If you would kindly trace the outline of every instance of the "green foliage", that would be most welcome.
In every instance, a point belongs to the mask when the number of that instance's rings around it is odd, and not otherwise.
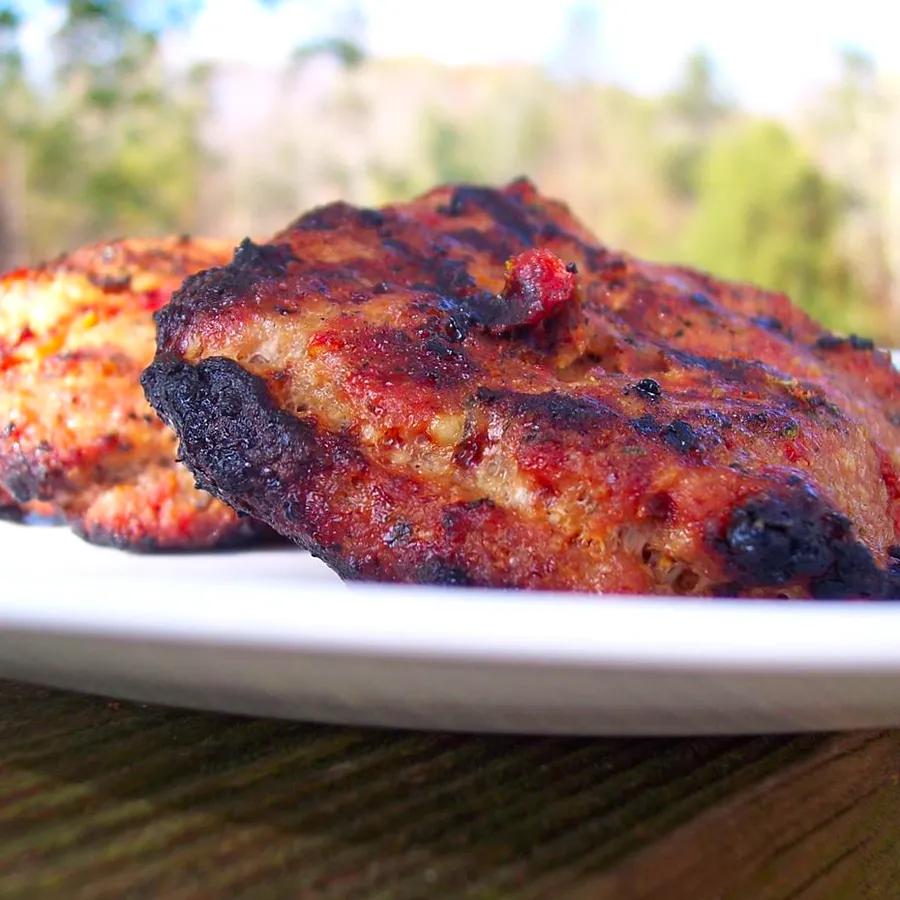
[[[527,66],[446,68],[420,61],[369,60],[360,49],[363,31],[354,15],[335,21],[332,34],[298,48],[285,71],[272,76],[271,117],[243,133],[239,124],[258,109],[232,108],[230,117],[206,118],[211,66],[180,72],[164,69],[160,51],[162,31],[191,17],[204,0],[171,0],[151,5],[131,0],[55,0],[66,12],[54,45],[55,69],[50,83],[32,88],[24,77],[17,39],[17,6],[0,1],[0,267],[43,257],[101,236],[195,229],[227,233],[271,233],[307,205],[340,197],[367,204],[398,200],[445,181],[501,182],[524,173],[549,194],[564,198],[603,241],[649,257],[680,259],[720,274],[784,290],[825,323],[839,330],[858,330],[900,343],[900,221],[891,202],[890,128],[900,104],[889,107],[872,64],[859,54],[845,53],[843,76],[822,97],[818,126],[810,132],[799,119],[786,126],[742,117],[721,91],[711,59],[701,51],[689,57],[672,92],[654,99],[596,82],[597,24],[576,4],[553,73]],[[200,141],[204,124],[208,135],[224,134],[211,157]],[[307,66],[322,54],[338,60],[339,66]],[[894,304],[895,324],[885,314]]]
[[[21,71],[21,56],[16,41],[16,36],[20,21],[19,14],[10,6],[0,6],[0,88],[7,86],[11,80],[18,77]]]
[[[829,182],[784,128],[772,122],[751,122],[721,135],[711,146],[699,171],[697,204],[686,237],[684,260],[731,278],[746,280],[784,291],[815,316],[829,320],[834,326],[853,325],[859,320],[858,293],[846,266],[842,263],[835,242],[842,209],[842,193]]]
[[[203,108],[204,84],[201,78],[174,79],[162,70],[155,31],[138,23],[130,5],[118,0],[68,0],[65,19],[56,37],[57,65],[53,82],[39,104],[33,104],[14,121],[11,100],[24,87],[3,81],[0,139],[14,142],[28,209],[0,208],[6,219],[27,219],[27,246],[11,246],[7,237],[7,252],[24,253],[31,258],[53,254],[80,242],[121,233],[146,233],[185,227],[191,223],[204,156],[198,137],[199,118]],[[15,222],[0,222],[0,237],[15,230]],[[0,25],[14,26],[15,18],[0,15]]]
[[[664,99],[663,108],[666,118],[670,120],[677,137],[663,150],[660,168],[664,180],[676,200],[689,202],[695,199],[698,186],[699,173],[712,133],[730,113],[730,109],[719,90],[712,61],[704,51],[698,51],[689,56],[685,63],[681,78],[674,90]]]
[[[432,169],[436,176],[435,182],[466,182],[478,180],[484,161],[479,159],[474,147],[462,124],[451,120],[437,112],[432,112],[424,121],[423,145]]]
[[[721,94],[717,84],[714,66],[708,54],[704,51],[696,51],[688,57],[685,63],[680,82],[667,98],[666,104],[674,115],[684,122],[695,131],[706,132],[717,123],[728,110],[728,105]]]

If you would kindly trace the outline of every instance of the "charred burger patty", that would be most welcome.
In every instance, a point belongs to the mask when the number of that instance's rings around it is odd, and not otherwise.
[[[307,213],[265,245],[244,241],[229,264],[192,276],[158,314],[157,357],[143,377],[148,400],[179,435],[181,456],[205,489],[311,550],[347,578],[608,592],[799,597],[896,597],[900,510],[900,378],[886,355],[860,339],[841,340],[826,332],[781,295],[719,280],[686,268],[647,263],[603,246],[561,205],[519,180],[500,190],[470,186],[443,186],[410,203],[372,211],[337,203]]]

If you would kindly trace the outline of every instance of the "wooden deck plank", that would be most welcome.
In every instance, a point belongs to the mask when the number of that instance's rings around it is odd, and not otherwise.
[[[0,681],[0,896],[110,898],[133,896],[474,897],[723,898],[775,900],[890,896],[900,879],[900,733],[649,740],[475,736],[354,729],[168,710]]]

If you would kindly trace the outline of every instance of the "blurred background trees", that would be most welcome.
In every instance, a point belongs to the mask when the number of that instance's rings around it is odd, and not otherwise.
[[[748,122],[723,132],[703,153],[695,175],[696,203],[685,237],[682,258],[731,277],[779,287],[817,317],[848,331],[866,326],[865,299],[838,244],[837,234],[846,200],[784,127],[773,122]]]
[[[882,342],[900,345],[900,92],[860,53],[845,53],[837,81],[787,122],[748,114],[722,89],[710,57],[700,51],[687,56],[680,78],[660,96],[640,96],[601,80],[590,4],[577,8],[552,64],[544,67],[515,64],[448,67],[424,60],[372,58],[365,53],[365,22],[352,4],[339,6],[330,27],[314,40],[301,44],[279,70],[218,62],[180,64],[164,52],[166,38],[202,9],[202,0],[146,4],[117,0],[59,0],[51,66],[38,78],[29,72],[22,55],[23,4],[0,4],[0,265],[5,267],[46,257],[88,240],[111,235],[195,231],[239,237],[272,233],[307,206],[340,197],[365,204],[400,200],[448,179],[499,182],[527,173],[547,192],[564,197],[606,242],[648,256],[691,263],[723,275],[782,289],[834,328],[870,334]]]
[[[73,0],[64,5],[60,26],[53,38],[54,59],[46,83],[30,86],[22,78],[21,56],[13,49],[20,18],[11,7],[0,13],[0,23],[5,23],[9,59],[0,110],[0,134],[5,134],[3,193],[10,192],[0,233],[11,235],[0,253],[7,265],[17,259],[37,259],[101,235],[194,228],[196,221],[198,175],[205,155],[199,135],[206,90],[203,71],[169,72],[161,64],[157,30],[140,24],[128,4],[114,0]]]

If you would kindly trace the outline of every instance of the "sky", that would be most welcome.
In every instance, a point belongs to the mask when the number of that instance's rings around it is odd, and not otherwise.
[[[455,0],[451,3],[408,0],[283,0],[265,5],[257,0],[208,0],[185,29],[166,38],[167,54],[176,61],[214,60],[274,67],[284,61],[294,48],[341,29],[356,38],[375,57],[423,57],[452,65],[514,62],[546,65],[564,77],[569,71],[573,48],[590,75],[647,95],[672,87],[688,54],[702,48],[712,56],[721,85],[729,97],[755,112],[786,113],[835,76],[840,48],[851,48],[869,55],[884,72],[900,75],[896,36],[900,31],[900,7],[891,0],[853,0],[852,4],[830,0],[759,0],[740,4],[723,0],[595,0],[541,0]],[[47,41],[62,13],[48,0],[26,0],[23,38],[28,59],[36,72],[46,71],[53,57]],[[146,14],[151,17],[160,4],[146,3]]]

